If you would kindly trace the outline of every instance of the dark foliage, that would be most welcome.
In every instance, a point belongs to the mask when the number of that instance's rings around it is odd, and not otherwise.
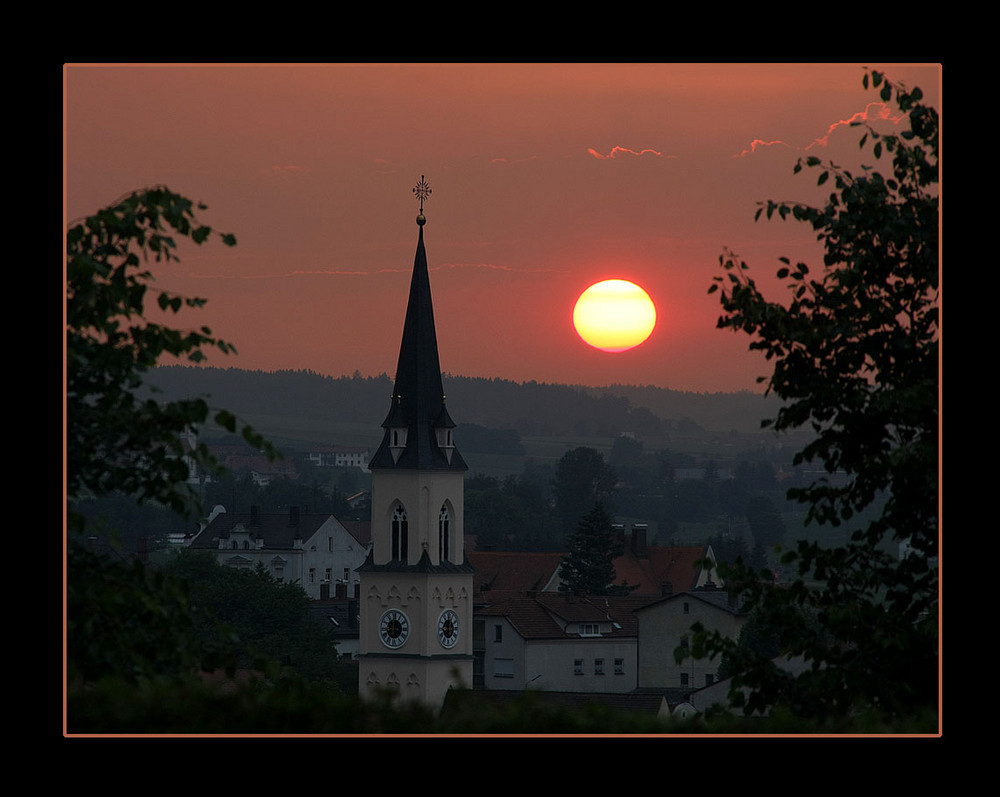
[[[624,540],[620,532],[614,529],[611,516],[607,513],[602,502],[598,501],[590,512],[580,520],[573,534],[569,536],[567,553],[560,566],[560,574],[566,590],[587,595],[604,595],[628,591],[626,586],[615,587],[614,583],[616,575],[613,560],[623,553]]]
[[[777,276],[788,283],[791,299],[783,303],[767,301],[747,273],[747,266],[733,257],[719,258],[726,273],[711,290],[722,288],[720,326],[752,335],[751,349],[763,351],[775,367],[766,388],[785,401],[771,425],[779,432],[807,426],[816,436],[795,458],[795,464],[817,461],[827,474],[788,493],[790,498],[808,506],[807,521],[847,527],[850,539],[842,546],[825,548],[802,540],[781,559],[798,577],[775,585],[768,574],[734,566],[728,574],[727,584],[744,588],[760,624],[784,657],[804,657],[808,669],[797,677],[776,666],[766,654],[702,632],[695,639],[699,654],[726,654],[735,672],[733,698],[740,703],[748,686],[747,711],[782,705],[800,716],[822,718],[872,710],[896,717],[933,709],[938,698],[938,371],[938,112],[920,104],[921,90],[894,85],[877,72],[865,75],[885,103],[893,101],[909,120],[909,129],[888,135],[868,126],[859,144],[892,159],[888,177],[867,166],[857,175],[810,156],[795,167],[819,168],[818,184],[836,188],[821,207],[767,201],[757,213],[809,223],[826,249],[823,268],[815,278],[807,266],[783,260]],[[862,510],[877,509],[865,523],[858,523]]]

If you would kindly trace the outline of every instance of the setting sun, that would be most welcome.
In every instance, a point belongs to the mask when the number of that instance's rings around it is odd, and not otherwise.
[[[607,352],[620,352],[636,347],[647,339],[654,329],[656,321],[655,306],[647,293],[640,286],[628,281],[613,278],[593,284],[582,293],[576,303],[573,314],[573,323],[580,337],[589,345]]]

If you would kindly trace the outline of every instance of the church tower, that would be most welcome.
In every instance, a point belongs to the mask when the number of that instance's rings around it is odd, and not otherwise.
[[[393,390],[381,444],[369,462],[372,478],[372,549],[361,569],[359,694],[371,698],[386,689],[397,691],[400,699],[440,707],[450,687],[472,687],[473,655],[472,612],[473,572],[464,555],[464,476],[467,466],[453,441],[454,424],[445,405],[423,235],[423,204],[431,192],[423,177],[413,190],[420,202],[418,240]]]

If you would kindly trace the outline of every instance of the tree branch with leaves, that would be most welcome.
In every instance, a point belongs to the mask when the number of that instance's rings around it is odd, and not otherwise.
[[[876,517],[852,530],[847,545],[829,550],[803,540],[781,560],[799,571],[792,584],[776,585],[770,572],[756,573],[740,564],[727,576],[727,585],[745,590],[749,603],[772,626],[785,657],[803,656],[810,668],[798,679],[782,674],[772,661],[742,658],[733,641],[700,631],[694,647],[700,655],[726,655],[743,666],[731,693],[739,704],[749,686],[748,710],[781,703],[815,716],[830,716],[865,707],[896,714],[933,704],[937,693],[939,302],[938,114],[921,103],[923,92],[890,82],[880,72],[865,73],[864,87],[876,89],[884,103],[894,102],[909,121],[909,129],[887,134],[866,123],[859,147],[892,161],[887,176],[867,165],[856,173],[811,156],[799,161],[794,170],[818,169],[817,186],[833,185],[824,205],[766,201],[756,215],[811,224],[826,252],[818,276],[805,264],[782,258],[777,275],[791,291],[786,302],[768,301],[750,276],[747,264],[728,251],[719,259],[724,275],[715,278],[709,293],[719,291],[723,311],[717,326],[751,335],[750,349],[762,351],[773,366],[772,375],[758,379],[784,401],[775,418],[762,422],[778,431],[808,427],[816,436],[794,458],[794,464],[818,461],[828,474],[787,492],[790,499],[808,505],[806,523],[851,524],[862,510],[875,509]],[[819,619],[819,633],[781,619],[801,616],[804,610]],[[898,546],[906,545],[913,554],[899,557]]]
[[[193,202],[162,187],[137,191],[68,228],[66,241],[65,482],[67,503],[66,668],[71,696],[77,687],[105,677],[130,682],[159,677],[188,677],[200,666],[211,666],[215,653],[191,638],[192,623],[185,586],[136,560],[130,564],[94,553],[84,540],[85,520],[72,506],[74,500],[120,492],[141,503],[156,502],[188,516],[200,510],[199,496],[188,484],[188,459],[210,472],[219,472],[219,465],[203,443],[188,449],[183,437],[211,419],[230,432],[237,432],[237,419],[227,411],[211,412],[203,398],[162,402],[140,396],[144,376],[165,354],[199,363],[212,346],[226,354],[236,351],[232,345],[213,336],[209,328],[181,331],[146,318],[147,299],[153,292],[150,264],[177,261],[177,240],[184,236],[199,246],[218,233],[197,221]],[[204,306],[204,300],[158,291],[155,304],[167,314]],[[276,450],[247,424],[240,429],[243,439],[273,458]],[[233,235],[221,234],[224,245],[236,245]]]
[[[197,505],[197,496],[184,484],[189,474],[185,456],[212,472],[219,467],[203,443],[191,451],[183,446],[182,433],[205,423],[211,414],[207,403],[200,398],[167,402],[138,398],[143,375],[166,354],[195,363],[203,361],[205,348],[216,348],[224,354],[235,352],[235,346],[213,336],[208,326],[184,332],[146,318],[146,303],[153,291],[153,278],[148,262],[178,262],[177,239],[186,237],[199,246],[216,234],[227,247],[237,243],[232,234],[220,234],[198,221],[194,211],[207,209],[163,187],[136,191],[68,228],[67,238],[65,323],[66,490],[69,498],[121,491],[142,501],[158,501],[179,512],[191,512]],[[157,290],[155,301],[160,310],[172,313],[203,306],[206,301]],[[248,424],[240,431],[249,444],[276,453]],[[237,420],[230,412],[217,411],[212,420],[232,433],[237,430]]]

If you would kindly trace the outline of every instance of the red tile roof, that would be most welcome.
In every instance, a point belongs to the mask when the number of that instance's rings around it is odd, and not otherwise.
[[[555,575],[565,554],[557,552],[510,552],[470,551],[466,550],[466,558],[475,570],[474,579],[474,590],[477,594],[481,591],[522,593],[533,590],[544,590]]]
[[[614,560],[616,584],[626,583],[636,588],[630,595],[637,597],[662,597],[666,583],[674,593],[691,590],[696,586],[702,569],[699,563],[708,553],[708,546],[647,546],[644,555],[637,555],[627,544],[624,554]],[[561,552],[501,552],[467,551],[466,556],[476,571],[474,577],[474,589],[479,599],[482,592],[500,592],[523,593],[529,591],[558,590],[558,569],[565,555]]]
[[[638,625],[634,612],[655,599],[645,598],[607,596],[582,597],[565,593],[549,592],[515,596],[508,593],[497,596],[497,600],[492,600],[493,594],[487,591],[486,596],[491,600],[476,613],[485,617],[504,617],[524,639],[561,639],[574,634],[578,623],[612,623],[601,632],[603,637],[633,637],[637,635]]]
[[[708,554],[708,546],[650,546],[646,549],[647,555],[643,557],[637,556],[630,550],[626,550],[625,554],[614,561],[617,585],[625,581],[629,586],[637,586],[632,595],[659,596],[663,594],[664,584],[669,584],[673,592],[689,591],[695,587],[702,569],[699,563]]]

